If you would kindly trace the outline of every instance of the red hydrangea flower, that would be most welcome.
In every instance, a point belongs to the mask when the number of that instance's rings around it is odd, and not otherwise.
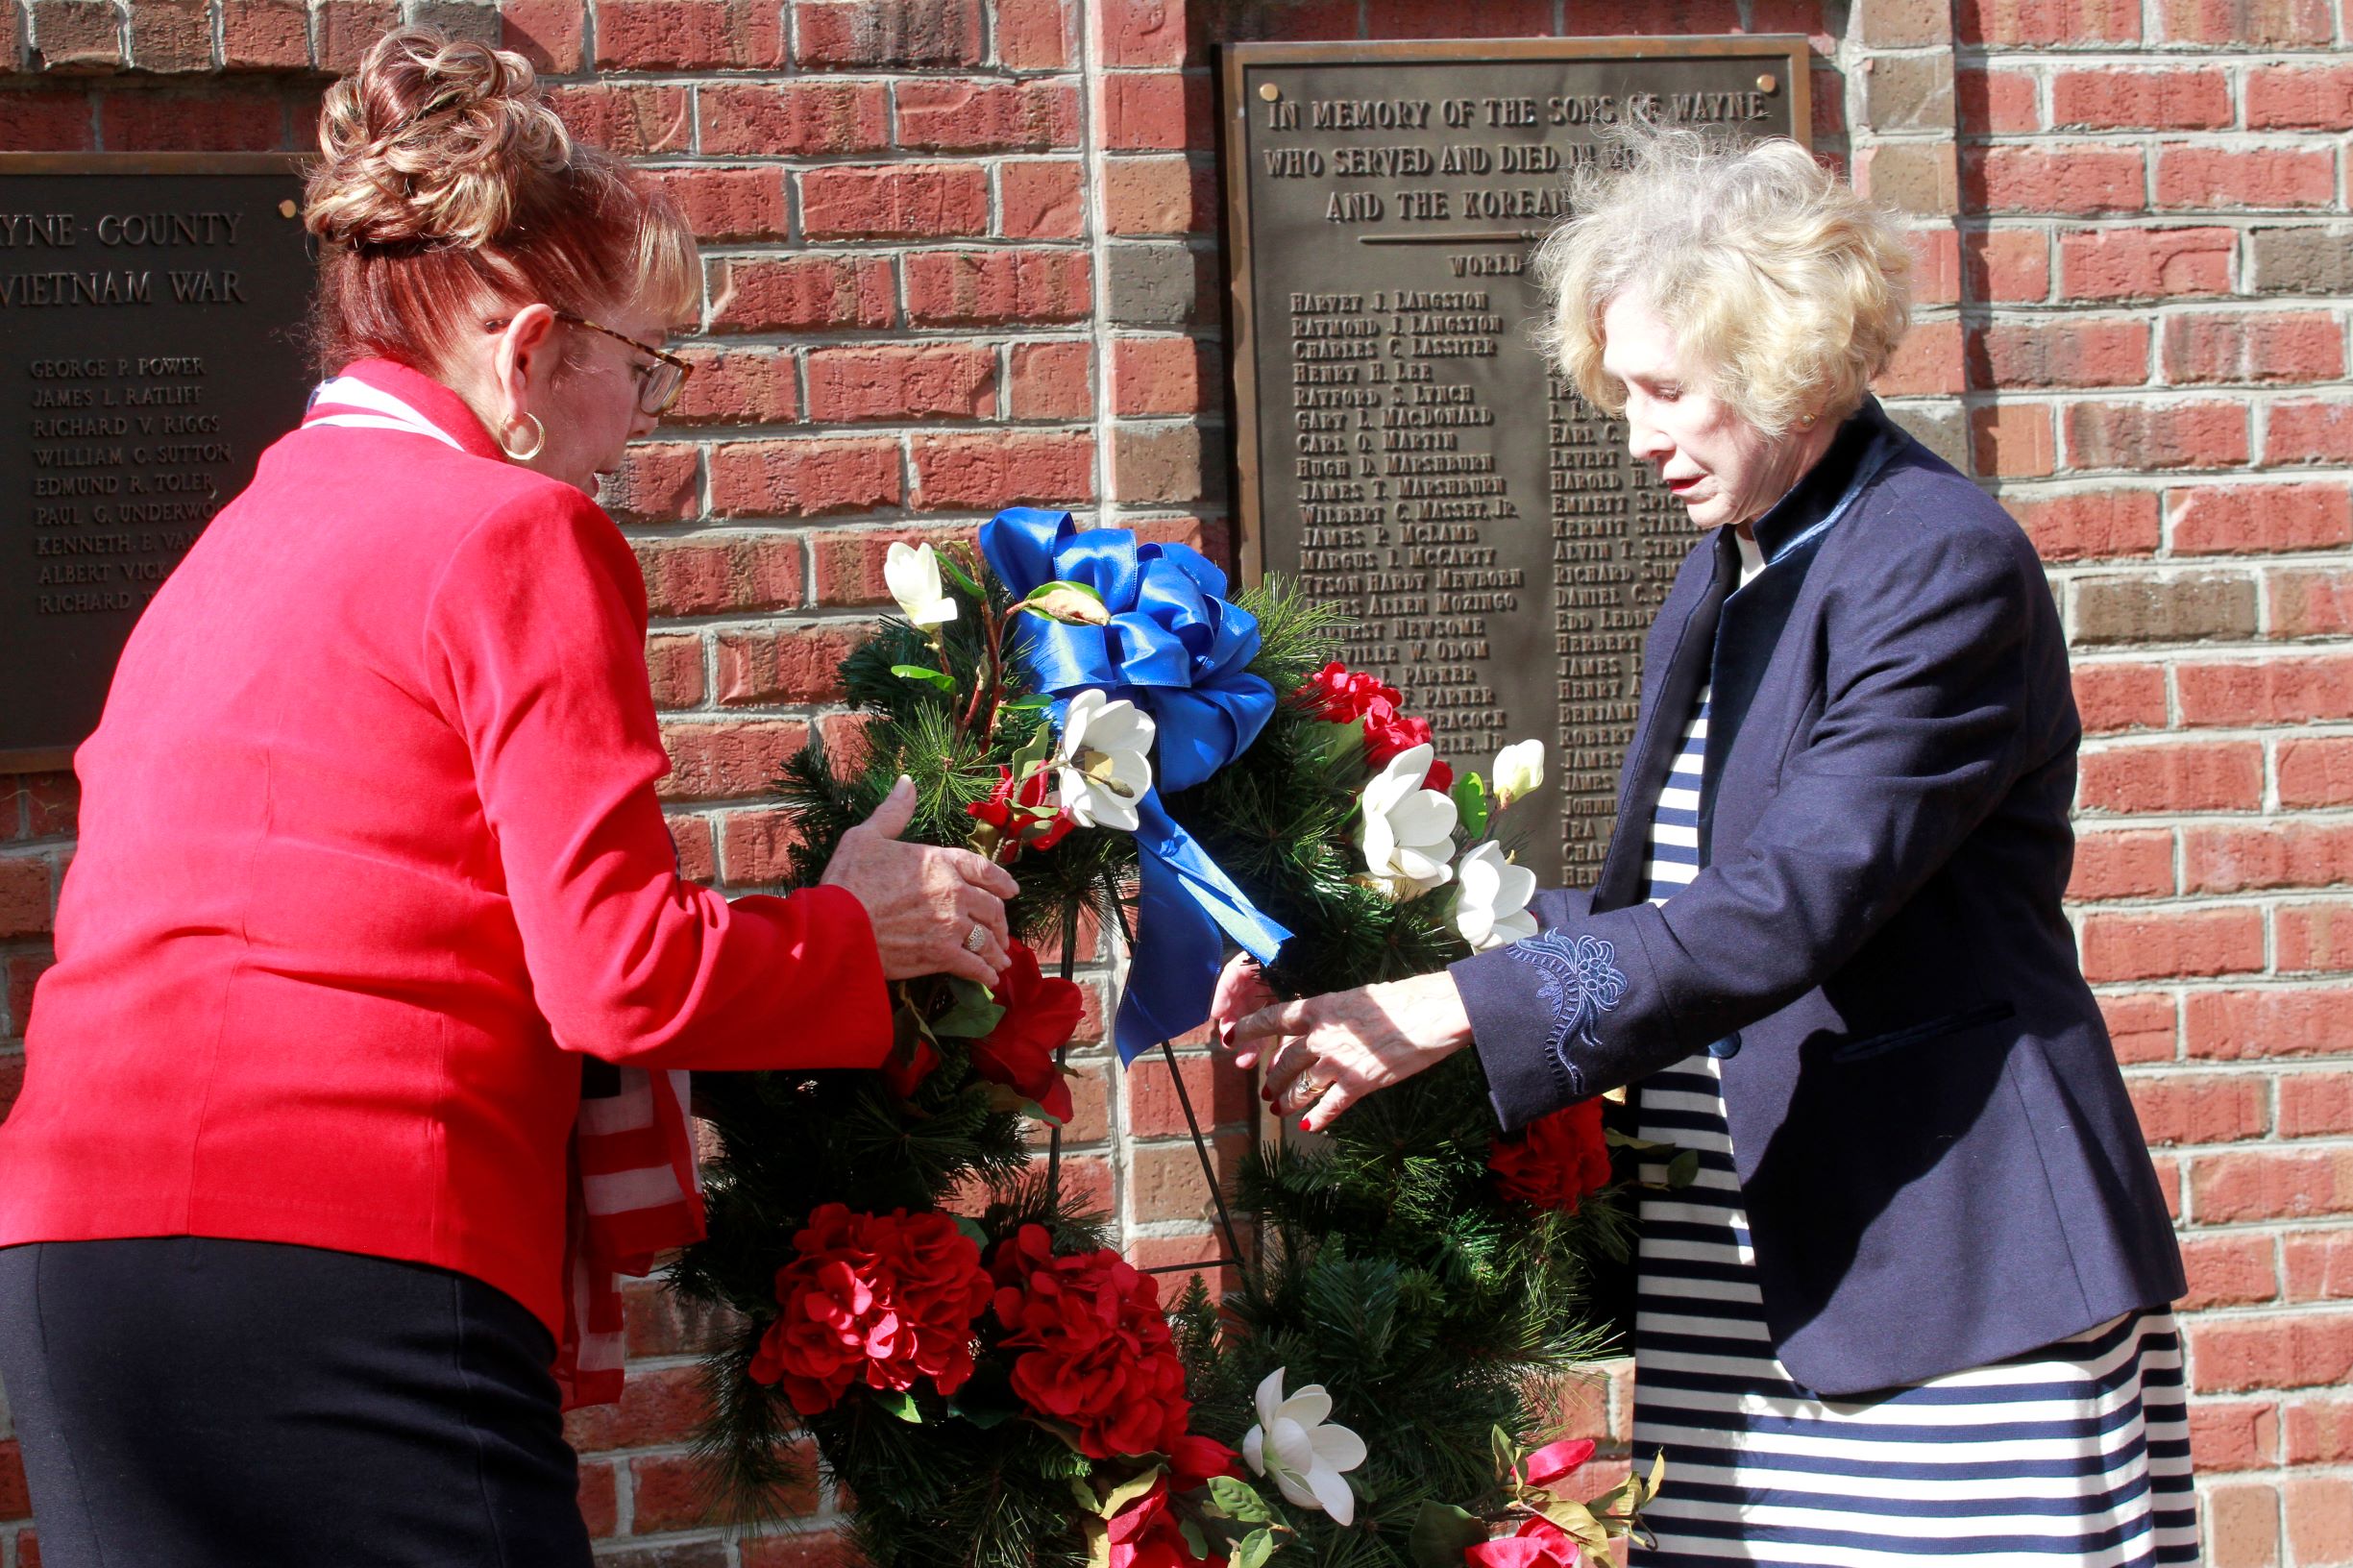
[[[886,1215],[861,1214],[837,1202],[820,1207],[794,1239],[799,1258],[777,1272],[775,1293],[783,1311],[763,1335],[748,1375],[761,1384],[780,1384],[797,1411],[806,1416],[829,1409],[854,1382],[902,1392],[928,1376],[942,1394],[951,1394],[972,1375],[972,1320],[988,1307],[993,1281],[981,1264],[979,1248],[946,1213],[895,1212]]]
[[[1583,1198],[1608,1184],[1611,1173],[1599,1099],[1587,1099],[1535,1120],[1516,1139],[1498,1139],[1491,1147],[1487,1165],[1496,1173],[1501,1195],[1545,1208],[1575,1212]]]
[[[1162,1476],[1148,1492],[1134,1501],[1108,1522],[1110,1568],[1225,1568],[1228,1558],[1213,1554],[1206,1559],[1196,1558],[1182,1532],[1179,1520],[1168,1505],[1171,1488],[1169,1476]]]
[[[1065,1126],[1073,1118],[1073,1104],[1068,1083],[1056,1065],[1055,1052],[1073,1036],[1084,1010],[1083,992],[1075,983],[1042,975],[1034,952],[1017,942],[1009,945],[1009,966],[1000,977],[993,998],[1007,1010],[993,1033],[971,1044],[971,1064],[981,1076],[1012,1088]]]
[[[1468,1568],[1580,1568],[1585,1559],[1576,1541],[1549,1520],[1539,1516],[1527,1520],[1514,1535],[1496,1539],[1463,1550]]]
[[[1011,1333],[1004,1344],[1020,1351],[1010,1371],[1014,1390],[1033,1410],[1073,1428],[1081,1453],[1095,1458],[1174,1452],[1186,1433],[1190,1411],[1184,1374],[1153,1281],[1108,1249],[1058,1258],[1043,1227],[1030,1224],[998,1248],[994,1262],[996,1316]]]
[[[1323,667],[1299,690],[1298,697],[1325,722],[1346,723],[1363,717],[1375,700],[1385,700],[1393,706],[1403,700],[1398,691],[1370,674],[1350,671],[1336,660]]]

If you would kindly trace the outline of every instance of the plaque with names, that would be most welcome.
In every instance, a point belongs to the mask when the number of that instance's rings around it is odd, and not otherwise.
[[[305,332],[314,272],[300,217],[301,178],[288,155],[0,154],[0,670],[8,677],[0,711],[0,772],[61,769],[97,723],[116,660],[136,618],[215,513],[250,482],[260,451],[298,423],[308,387]]]
[[[1683,509],[1626,450],[1626,428],[1585,404],[1545,357],[1534,337],[1548,306],[1529,269],[1535,244],[1569,213],[1565,181],[1581,165],[1608,159],[1607,127],[1632,119],[1740,137],[1808,135],[1810,108],[1805,39],[1765,37],[1233,45],[1225,51],[1223,110],[1237,390],[1241,568],[1246,581],[1277,573],[1356,617],[1343,658],[1400,686],[1409,711],[1430,720],[1439,756],[1483,772],[1501,745],[1534,736],[1547,744],[1542,796],[1506,820],[1519,857],[1547,885],[1590,883],[1609,842],[1619,765],[1632,735],[1644,633],[1696,534]]]

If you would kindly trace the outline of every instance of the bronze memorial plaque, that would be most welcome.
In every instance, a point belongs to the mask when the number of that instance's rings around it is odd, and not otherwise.
[[[119,651],[139,613],[218,508],[247,484],[260,451],[299,420],[307,386],[303,331],[313,273],[299,217],[300,182],[292,159],[279,155],[0,155],[0,666],[10,693],[0,707],[0,772],[61,768],[96,723]]]
[[[1545,308],[1528,267],[1535,242],[1567,213],[1563,182],[1575,165],[1609,156],[1605,128],[1630,117],[1731,135],[1807,135],[1810,97],[1803,38],[1772,37],[1233,45],[1224,59],[1225,150],[1236,331],[1242,569],[1246,579],[1279,572],[1356,615],[1348,659],[1397,683],[1456,767],[1485,770],[1501,744],[1532,736],[1546,741],[1548,780],[1518,853],[1547,886],[1591,880],[1608,842],[1618,767],[1635,717],[1640,642],[1695,532],[1682,509],[1625,451],[1625,427],[1584,404],[1541,356],[1532,332]]]

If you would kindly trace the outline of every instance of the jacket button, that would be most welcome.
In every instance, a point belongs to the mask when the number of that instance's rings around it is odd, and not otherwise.
[[[1742,1038],[1739,1031],[1734,1031],[1710,1043],[1707,1048],[1709,1054],[1718,1059],[1728,1059],[1737,1055],[1742,1045]]]

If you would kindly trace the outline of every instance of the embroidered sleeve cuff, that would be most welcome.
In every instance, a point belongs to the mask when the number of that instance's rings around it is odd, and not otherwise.
[[[1593,1091],[1572,1058],[1573,1045],[1598,1046],[1597,1026],[1625,994],[1626,977],[1616,964],[1612,943],[1585,934],[1555,930],[1450,967],[1472,1024],[1475,1046],[1489,1086],[1489,1098],[1500,1124],[1507,1133]]]

